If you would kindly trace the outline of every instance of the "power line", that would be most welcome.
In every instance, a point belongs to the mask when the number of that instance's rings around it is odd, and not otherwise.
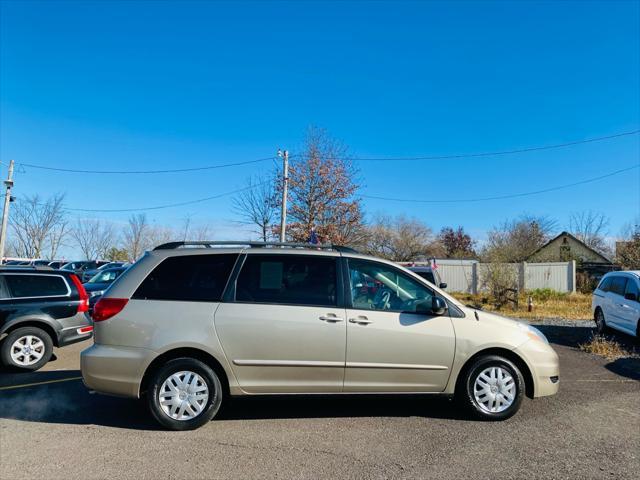
[[[74,212],[112,213],[119,212],[131,212],[155,210],[184,206],[208,201],[232,195],[246,191],[268,183],[269,182],[261,182],[250,186],[216,195],[183,202],[147,207],[120,209],[97,209],[73,208],[63,207],[63,210]]]
[[[447,199],[443,200],[431,199],[427,200],[423,199],[412,199],[385,197],[361,194],[356,196],[363,198],[391,201],[414,203],[467,203],[487,201],[514,198],[540,194],[563,189],[594,182],[635,169],[640,167],[640,163],[633,166],[618,170],[599,176],[572,183],[534,191],[512,194],[488,197],[457,199]]]
[[[570,147],[571,146],[608,140],[621,137],[633,135],[640,133],[640,129],[636,130],[605,136],[590,138],[582,140],[543,146],[539,146],[508,150],[487,152],[459,154],[439,155],[404,157],[330,157],[329,159],[339,160],[340,159],[355,161],[405,161],[428,160],[439,160],[448,159],[471,158],[508,155],[514,154]],[[298,154],[294,156],[300,157],[305,155],[304,154]]]
[[[344,157],[344,159],[355,161],[395,161],[436,160],[466,158],[471,158],[506,155],[570,147],[576,145],[603,141],[640,133],[640,129],[624,132],[606,136],[596,137],[580,140],[550,145],[529,147],[525,148],[499,151],[442,155],[431,155],[408,157]],[[253,160],[197,167],[174,169],[148,170],[103,170],[73,169],[25,163],[19,163],[18,166],[44,170],[68,173],[99,174],[156,174],[190,172],[210,170],[258,163],[270,160],[277,160],[277,157],[272,156]],[[292,158],[306,156],[302,153],[288,156]],[[336,157],[331,159],[339,159],[342,157]]]
[[[198,167],[177,169],[153,170],[84,170],[52,167],[40,165],[24,163],[20,163],[19,165],[30,168],[70,173],[99,174],[154,174],[171,173],[190,172],[208,170],[253,164],[270,160],[274,160],[278,157],[267,157],[258,159],[225,164],[211,165]]]
[[[568,188],[597,181],[635,169],[640,167],[640,163],[632,166],[595,177],[572,183],[548,188],[529,192],[487,197],[460,199],[433,200],[396,198],[362,194],[355,195],[361,198],[412,203],[469,203],[496,200],[530,196]],[[270,181],[265,181],[253,185],[220,194],[188,201],[162,205],[147,207],[120,209],[98,209],[70,208],[64,207],[64,210],[75,212],[90,212],[97,213],[101,212],[105,213],[146,211],[163,209],[195,204],[232,195],[253,189],[268,183]]]

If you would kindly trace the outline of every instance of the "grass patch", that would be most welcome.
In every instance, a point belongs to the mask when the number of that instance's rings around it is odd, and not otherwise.
[[[463,303],[488,311],[498,312],[507,316],[532,320],[538,320],[546,318],[561,318],[571,320],[588,320],[592,318],[591,307],[591,294],[557,292],[549,289],[540,289],[520,294],[518,301],[518,308],[514,310],[512,302],[504,305],[500,308],[496,307],[495,300],[489,294],[472,294],[453,292],[453,296]],[[528,312],[527,301],[529,294],[532,298],[533,302],[532,312]]]
[[[579,349],[585,352],[601,356],[609,360],[614,360],[620,358],[629,356],[629,354],[618,342],[611,340],[599,335],[595,335],[588,342],[578,345]]]

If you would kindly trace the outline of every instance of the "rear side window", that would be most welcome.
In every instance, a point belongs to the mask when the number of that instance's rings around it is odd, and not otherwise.
[[[265,255],[251,254],[248,255],[238,278],[236,286],[236,301],[242,302],[297,305],[336,306],[337,278],[336,258],[332,257],[293,255]]]
[[[630,294],[634,295],[637,302],[640,297],[640,290],[636,281],[632,279],[628,279],[625,292],[625,295]]]
[[[138,288],[132,298],[137,299],[185,301],[219,301],[231,271],[236,260],[238,254],[213,254],[211,255],[195,255],[170,257],[161,262],[147,277]]]
[[[61,276],[26,274],[8,274],[4,276],[8,290],[13,298],[38,297],[65,296],[69,294],[70,290],[67,283]]]
[[[616,276],[612,278],[610,289],[611,292],[620,295],[624,295],[625,287],[626,289],[627,278],[622,276]]]

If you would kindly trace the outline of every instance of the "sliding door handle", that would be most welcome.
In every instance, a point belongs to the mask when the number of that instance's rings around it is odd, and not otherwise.
[[[364,316],[357,316],[359,317],[349,319],[349,322],[352,323],[363,325],[367,325],[373,323],[373,321]]]
[[[324,315],[319,317],[320,320],[330,323],[335,323],[344,321],[344,319],[331,314],[327,315]]]

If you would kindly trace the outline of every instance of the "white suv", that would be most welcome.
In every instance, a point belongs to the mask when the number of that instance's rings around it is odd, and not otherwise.
[[[594,292],[592,302],[592,309],[598,332],[602,334],[608,327],[633,336],[640,337],[640,271],[626,271],[624,272],[612,272],[605,275]]]

